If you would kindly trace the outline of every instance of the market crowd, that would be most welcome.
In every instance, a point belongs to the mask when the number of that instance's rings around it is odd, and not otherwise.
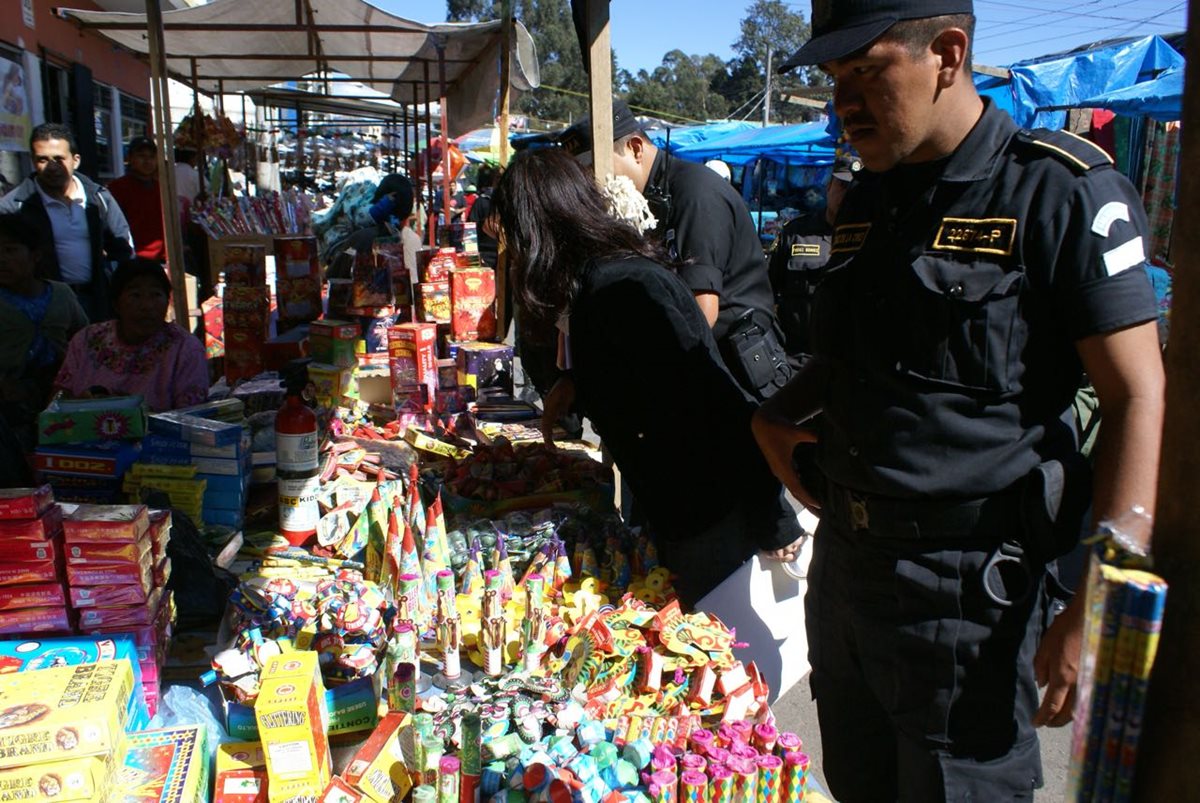
[[[1064,131],[1020,131],[1008,115],[978,95],[970,76],[974,18],[971,0],[841,0],[813,3],[813,36],[783,67],[815,66],[830,77],[844,140],[820,207],[786,226],[767,260],[742,197],[718,172],[658,150],[625,104],[613,103],[613,143],[593,143],[587,119],[562,133],[552,147],[522,151],[486,192],[467,194],[490,254],[506,251],[524,358],[541,364],[546,433],[570,411],[588,417],[623,475],[686,604],[694,604],[754,554],[794,561],[805,538],[786,493],[821,515],[808,580],[806,624],[827,779],[837,800],[1028,800],[1043,781],[1036,728],[1070,721],[1080,653],[1083,605],[1056,581],[1056,566],[1092,523],[1154,503],[1164,384],[1153,291],[1143,268],[1146,219],[1138,194],[1098,146]],[[10,421],[44,403],[51,393],[141,392],[156,411],[199,401],[208,389],[202,348],[165,316],[171,287],[164,274],[153,142],[130,143],[129,175],[104,189],[80,173],[70,130],[45,124],[32,132],[33,175],[0,200],[0,400]],[[1082,456],[1071,403],[1088,384],[1099,398],[1104,422],[1090,460]],[[376,191],[371,208],[404,222],[413,214],[413,188],[403,179]],[[602,187],[591,178],[590,158],[598,146],[611,149],[615,178]]]

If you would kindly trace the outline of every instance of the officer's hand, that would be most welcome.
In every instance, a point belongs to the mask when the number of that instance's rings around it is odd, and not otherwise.
[[[760,409],[752,418],[752,429],[759,447],[773,473],[794,497],[806,507],[818,512],[820,506],[801,482],[793,467],[792,458],[796,445],[803,443],[815,443],[818,438],[814,430],[796,425],[765,413]]]
[[[1056,617],[1044,635],[1034,660],[1035,677],[1039,686],[1046,689],[1040,706],[1033,719],[1033,726],[1061,727],[1072,721],[1083,633],[1083,611],[1082,594],[1077,594],[1065,610]]]
[[[764,558],[784,563],[792,563],[799,555],[808,536],[806,532],[790,544],[784,547],[770,551],[764,550],[760,553]]]
[[[541,421],[541,426],[544,442],[549,445],[553,445],[553,433],[555,426],[568,412],[575,399],[575,385],[570,377],[562,376],[554,385],[543,399],[543,415]]]

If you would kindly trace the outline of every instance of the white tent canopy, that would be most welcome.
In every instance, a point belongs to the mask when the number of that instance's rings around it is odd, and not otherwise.
[[[209,93],[257,89],[318,72],[338,71],[404,103],[425,102],[425,81],[436,99],[441,69],[446,83],[448,135],[454,136],[493,121],[498,92],[502,22],[422,24],[391,15],[361,0],[215,0],[207,5],[163,12],[167,71]],[[59,9],[59,14],[135,53],[149,54],[146,14]],[[540,78],[535,46],[526,29],[519,22],[514,25],[511,82],[516,91],[537,88]]]

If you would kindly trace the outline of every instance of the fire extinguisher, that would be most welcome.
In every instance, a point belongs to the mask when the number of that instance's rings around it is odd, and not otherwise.
[[[305,403],[303,395],[308,383],[306,359],[290,362],[284,369],[283,381],[287,395],[276,416],[275,423],[279,524],[280,532],[292,545],[299,546],[316,534],[319,511],[317,496],[319,488],[318,426],[316,413]]]

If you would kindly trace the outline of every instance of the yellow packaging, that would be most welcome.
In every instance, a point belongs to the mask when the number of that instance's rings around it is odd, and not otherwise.
[[[132,667],[127,659],[0,675],[0,769],[37,763],[119,752],[123,746],[129,699],[133,685]]]
[[[324,709],[325,689],[320,675],[317,654],[313,652],[291,652],[269,658],[261,673],[260,690],[255,706],[255,716],[268,774],[268,801],[278,803],[309,794],[314,799],[324,790],[332,774],[327,729],[327,717]]]
[[[410,427],[405,431],[404,440],[417,449],[457,460],[462,460],[472,455],[469,450],[463,449],[429,436],[414,427]]]
[[[391,712],[382,719],[376,729],[355,755],[343,774],[344,780],[365,794],[374,803],[389,803],[393,800],[404,800],[412,787],[411,775],[404,759],[401,743],[401,735],[411,727],[411,716],[406,713]]]
[[[58,803],[92,803],[103,799],[114,770],[115,758],[89,757],[44,763],[4,770],[0,770],[0,802],[42,800]]]

